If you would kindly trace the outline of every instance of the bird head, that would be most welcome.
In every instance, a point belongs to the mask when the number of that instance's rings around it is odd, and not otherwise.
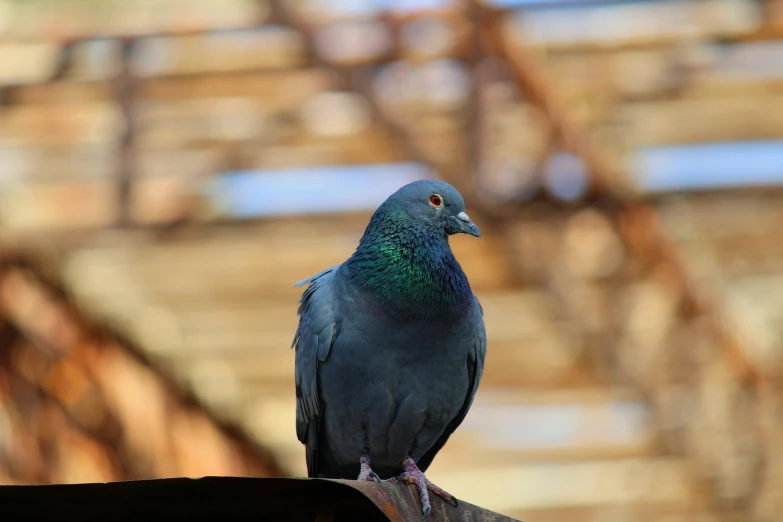
[[[382,206],[389,206],[404,212],[411,218],[427,226],[443,231],[447,236],[462,233],[477,237],[481,235],[479,229],[471,220],[465,210],[464,200],[458,191],[448,183],[438,180],[419,180],[406,185],[390,196]]]

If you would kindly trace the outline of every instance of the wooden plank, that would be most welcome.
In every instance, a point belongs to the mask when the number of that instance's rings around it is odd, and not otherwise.
[[[662,227],[676,240],[698,239],[705,238],[711,241],[723,237],[731,237],[742,236],[746,237],[775,235],[783,221],[783,207],[780,203],[781,196],[778,192],[765,189],[761,189],[752,193],[740,194],[734,192],[702,195],[696,193],[668,201],[657,202],[656,211],[660,215]]]
[[[408,157],[404,151],[388,137],[379,139],[359,133],[328,142],[312,139],[293,145],[282,145],[259,150],[255,145],[248,145],[245,149],[243,169],[287,169],[309,167],[322,167],[326,165],[364,165],[376,163],[394,163],[406,161]]]
[[[690,78],[691,89],[696,89],[705,94],[710,91],[717,91],[723,88],[728,90],[733,87],[754,86],[765,84],[770,88],[777,84],[778,90],[783,82],[783,69],[780,64],[783,59],[783,42],[777,41],[741,43],[726,45],[711,49],[711,59]]]
[[[26,0],[22,2],[11,2],[7,9],[8,23],[3,26],[0,34],[3,38],[24,40],[46,38],[50,39],[71,40],[77,38],[91,38],[202,30],[226,29],[255,26],[262,12],[258,9],[268,6],[255,0],[171,0],[164,2],[149,0],[126,2],[122,0],[105,0],[87,3],[78,1]]]
[[[625,96],[637,96],[665,92],[670,89],[680,87],[681,79],[676,73],[677,65],[684,61],[684,57],[674,52],[667,46],[646,49],[622,49],[609,51],[598,49],[591,52],[548,53],[541,64],[553,82],[555,90],[562,96],[574,91],[583,97],[594,97],[615,98]]]
[[[332,82],[328,71],[320,69],[307,69],[302,70],[268,73],[250,73],[213,75],[191,78],[145,80],[139,82],[138,100],[179,100],[220,97],[252,97],[266,100],[268,105],[278,111],[298,108],[303,100],[316,93],[330,89]]]
[[[757,6],[745,0],[715,1],[695,1],[657,2],[634,4],[594,5],[578,6],[572,10],[555,8],[530,11],[525,10],[508,16],[507,30],[533,46],[544,47],[549,51],[567,52],[592,50],[603,48],[619,49],[638,47],[650,47],[686,41],[696,37],[707,38],[745,35],[757,31],[759,15]]]
[[[140,145],[135,154],[135,178],[143,181],[147,178],[166,178],[172,176],[180,176],[188,179],[195,183],[203,180],[221,170],[226,161],[226,155],[224,151],[216,148],[188,147],[164,148],[145,149]]]
[[[499,512],[508,512],[523,509],[538,509],[560,507],[615,505],[633,503],[651,503],[687,506],[692,499],[685,462],[675,459],[634,459],[552,464],[535,464],[516,467],[505,467],[464,470],[460,472],[452,470],[438,471],[436,463],[428,473],[428,478],[454,495],[469,502],[487,506]]]
[[[622,401],[582,402],[579,391],[572,391],[570,400],[564,400],[554,392],[536,392],[542,403],[534,404],[521,402],[511,403],[499,403],[492,400],[491,395],[495,388],[488,388],[477,394],[474,404],[460,429],[462,434],[474,436],[478,445],[488,449],[500,451],[515,449],[523,449],[533,452],[540,449],[549,450],[560,448],[581,446],[602,447],[646,444],[652,435],[646,404],[636,401]]]
[[[26,105],[47,105],[51,104],[78,105],[99,102],[105,103],[114,101],[113,87],[109,81],[69,81],[57,81],[36,85],[31,85],[16,87],[8,94],[11,104]]]
[[[723,512],[718,515],[703,508],[678,505],[673,506],[637,503],[628,505],[583,507],[575,508],[526,509],[507,512],[507,515],[522,521],[549,522],[597,521],[606,522],[652,522],[747,522],[746,516],[740,516]]]
[[[3,178],[0,182],[0,187],[9,182],[16,183],[28,183],[34,186],[37,182],[48,181],[106,180],[115,174],[117,161],[116,159],[117,149],[110,144],[95,146],[73,147],[8,147],[0,148],[0,169],[3,173]]]
[[[216,97],[162,102],[146,102],[137,104],[138,144],[142,149],[159,148],[181,148],[191,142],[213,140],[223,140],[236,141],[253,139],[261,136],[266,126],[261,101],[253,97]]]
[[[41,42],[12,43],[8,42],[0,43],[0,85],[17,85],[41,83],[52,77],[55,73],[59,57],[60,47],[52,42],[39,41]]]
[[[652,436],[647,440],[627,444],[581,445],[551,447],[490,449],[483,446],[471,437],[462,432],[460,428],[449,440],[448,444],[437,456],[438,469],[444,473],[451,471],[461,472],[467,469],[480,469],[502,467],[512,464],[523,466],[545,463],[559,464],[596,461],[609,461],[643,457],[650,458],[657,456],[657,445]],[[292,453],[296,449],[292,446],[286,449]]]
[[[0,114],[4,124],[0,128],[0,146],[45,146],[100,145],[118,142],[124,123],[119,107],[115,103],[91,102],[90,103],[14,106],[3,108]]]
[[[94,228],[111,226],[118,215],[114,196],[115,188],[110,179],[62,183],[41,183],[33,185],[19,185],[11,189],[3,191],[0,197],[0,220],[6,228],[27,234],[29,231],[45,229],[52,230],[72,228]]]
[[[176,36],[157,36],[140,39],[132,59],[133,72],[141,77],[147,77],[201,73],[217,73],[253,69],[273,69],[292,68],[305,64],[305,48],[302,36],[292,29],[280,26],[268,26],[262,28],[238,31],[208,34],[196,34]]]
[[[692,99],[626,104],[620,112],[620,116],[629,122],[629,146],[675,144],[700,142],[770,138],[783,135],[783,95],[768,95],[762,100],[744,95],[739,96]]]

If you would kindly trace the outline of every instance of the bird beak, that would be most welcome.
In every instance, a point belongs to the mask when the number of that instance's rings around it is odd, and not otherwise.
[[[481,237],[480,231],[476,225],[472,222],[468,215],[464,212],[461,212],[454,217],[458,220],[459,226],[459,232],[471,235],[478,238]]]

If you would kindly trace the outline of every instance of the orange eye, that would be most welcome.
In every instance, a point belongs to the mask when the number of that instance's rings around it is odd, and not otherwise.
[[[440,207],[444,204],[443,203],[441,196],[437,194],[435,194],[430,197],[430,204],[435,207]]]

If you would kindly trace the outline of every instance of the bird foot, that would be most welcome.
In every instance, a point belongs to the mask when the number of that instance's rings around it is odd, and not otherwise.
[[[422,507],[423,519],[427,517],[430,513],[432,508],[429,496],[429,490],[443,499],[455,508],[458,504],[457,500],[450,494],[427,479],[422,471],[416,465],[412,459],[408,456],[403,463],[406,471],[399,476],[383,481],[386,482],[415,484],[419,492]]]
[[[362,456],[360,459],[360,463],[361,467],[359,476],[357,478],[358,481],[382,482],[381,478],[371,469],[370,464],[370,460],[368,456]]]

